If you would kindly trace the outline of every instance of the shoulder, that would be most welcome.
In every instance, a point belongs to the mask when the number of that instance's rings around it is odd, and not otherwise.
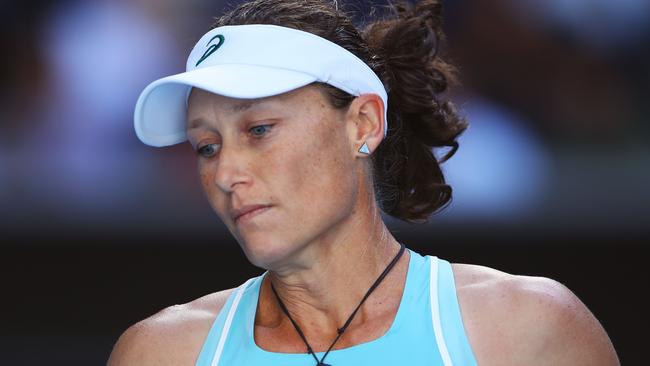
[[[589,310],[570,289],[555,280],[543,277],[518,276],[481,266],[462,264],[453,264],[454,276],[464,324],[472,347],[480,365],[548,365],[619,365],[617,357],[611,342],[602,326]]]
[[[214,320],[224,305],[228,297],[234,289],[229,289],[207,295],[186,304],[171,306],[129,327],[119,338],[115,345],[108,361],[109,366],[137,365],[141,366],[154,365],[193,365]]]

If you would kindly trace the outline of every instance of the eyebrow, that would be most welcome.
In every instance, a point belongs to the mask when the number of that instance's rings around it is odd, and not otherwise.
[[[197,118],[188,122],[188,125],[186,129],[188,131],[199,127],[203,122],[203,119],[201,118]]]

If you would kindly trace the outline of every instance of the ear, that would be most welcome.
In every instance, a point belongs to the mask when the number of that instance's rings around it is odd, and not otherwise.
[[[369,155],[359,152],[359,150],[365,141],[372,155],[384,137],[384,103],[380,96],[373,94],[362,94],[354,99],[348,109],[346,117],[348,130],[350,141],[354,148],[355,155],[364,157]]]

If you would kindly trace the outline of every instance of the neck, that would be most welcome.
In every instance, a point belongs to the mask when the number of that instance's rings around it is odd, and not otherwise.
[[[400,245],[392,236],[381,219],[379,210],[375,208],[375,215],[366,215],[367,220],[350,217],[351,222],[345,223],[328,237],[307,246],[299,261],[269,271],[260,293],[260,305],[255,323],[271,328],[284,327],[288,332],[295,333],[294,329],[282,311],[270,287],[271,282],[293,318],[300,326],[309,340],[318,337],[331,342],[336,333],[336,329],[343,325],[371,286],[399,251]],[[383,315],[381,305],[392,306],[396,301],[386,301],[401,293],[406,270],[407,255],[404,255],[358,311],[350,325],[350,329],[377,314]]]

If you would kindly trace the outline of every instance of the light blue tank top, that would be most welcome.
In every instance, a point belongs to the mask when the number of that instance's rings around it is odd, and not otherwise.
[[[477,365],[466,335],[463,325],[450,263],[433,256],[423,256],[409,249],[410,256],[405,286],[400,305],[393,322],[388,331],[377,339],[350,347],[331,351],[323,362],[333,366],[380,366],[384,365],[437,366],[473,366]],[[314,366],[316,362],[310,353],[280,353],[264,350],[255,343],[253,338],[254,322],[260,288],[265,273],[250,279],[233,291],[213,323],[197,360],[196,366],[229,366],[234,365],[259,366]],[[325,352],[316,352],[320,360]]]

